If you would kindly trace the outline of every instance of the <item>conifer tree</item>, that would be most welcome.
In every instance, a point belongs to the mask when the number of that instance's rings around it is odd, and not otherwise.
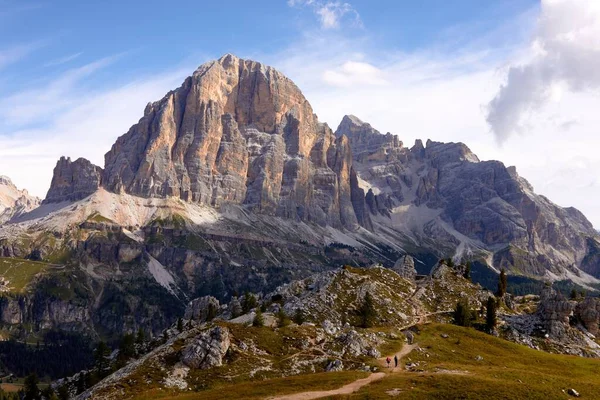
[[[368,291],[364,296],[363,302],[360,308],[359,307],[360,325],[361,327],[366,328],[372,327],[374,325],[377,314],[373,301],[372,297]]]
[[[471,326],[472,319],[472,313],[469,306],[468,302],[465,300],[460,300],[457,304],[455,308],[454,315],[454,323],[460,326],[467,327]]]
[[[486,327],[488,332],[492,332],[496,326],[497,318],[497,303],[495,298],[490,296],[487,301],[486,312]]]
[[[498,287],[497,293],[498,297],[502,297],[506,294],[507,288],[507,276],[504,267],[501,271],[499,278]]]
[[[39,388],[38,389],[39,380],[36,374],[34,373],[29,375],[25,378],[23,391],[24,395],[23,400],[41,400],[41,394]]]
[[[256,327],[260,327],[264,326],[264,319],[262,313],[260,309],[259,308],[256,312],[252,325]]]
[[[183,321],[181,317],[179,317],[177,321],[177,330],[180,332],[184,331],[183,330]]]
[[[280,307],[278,313],[277,312],[278,326],[280,327],[284,327],[288,325],[289,323],[290,322],[288,317],[283,308],[284,307]]]

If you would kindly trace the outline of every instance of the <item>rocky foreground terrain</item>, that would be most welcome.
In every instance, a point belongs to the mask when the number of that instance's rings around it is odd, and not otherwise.
[[[34,332],[55,328],[86,333],[96,337],[143,330],[157,336],[181,314],[189,300],[209,294],[223,302],[246,290],[266,293],[282,285],[347,265],[366,267],[376,262],[392,269],[406,254],[413,256],[417,271],[426,275],[440,258],[453,257],[456,261],[471,260],[494,275],[504,267],[510,274],[551,281],[567,279],[593,290],[600,277],[600,235],[577,209],[559,207],[535,191],[514,169],[496,161],[481,161],[462,143],[417,142],[409,149],[393,133],[382,134],[355,116],[346,116],[335,132],[317,118],[306,98],[292,81],[273,68],[229,54],[201,66],[177,88],[158,101],[148,104],[140,121],[114,143],[101,168],[84,159],[61,158],[56,165],[50,189],[41,205],[24,194],[2,197],[4,221],[0,226],[0,255],[6,268],[0,272],[19,284],[8,288],[0,302],[0,323],[15,334],[25,335],[24,323]]]
[[[258,295],[255,307],[240,313],[245,298],[234,298],[224,305],[211,295],[195,299],[188,304],[183,319],[164,331],[158,340],[137,343],[137,353],[125,362],[124,366],[82,392],[82,383],[99,373],[98,369],[81,372],[72,377],[54,382],[55,389],[64,386],[79,399],[146,398],[157,393],[174,396],[196,391],[198,396],[213,388],[227,389],[247,382],[257,382],[284,377],[309,377],[321,372],[355,371],[372,373],[386,370],[382,360],[403,348],[402,354],[417,353],[401,364],[400,369],[421,374],[431,363],[428,357],[440,357],[437,347],[419,347],[420,331],[431,321],[452,322],[457,300],[466,301],[470,308],[485,316],[485,303],[493,294],[465,278],[465,265],[438,264],[429,276],[417,276],[410,259],[406,259],[393,270],[378,266],[367,268],[345,267],[280,286],[273,292]],[[500,309],[497,329],[490,333],[538,350],[592,357],[600,357],[600,346],[595,340],[599,325],[598,299],[591,298],[568,301],[549,286],[541,298],[514,299],[509,295],[499,299]],[[370,328],[361,327],[361,312],[366,296],[370,296],[375,314]],[[435,373],[464,375],[468,373],[437,367]],[[109,363],[119,359],[119,352],[106,356]],[[453,343],[457,340],[442,332],[441,338]],[[475,361],[488,357],[488,353],[481,353]],[[259,326],[254,322],[257,318],[263,319]],[[461,350],[455,357],[464,356]]]

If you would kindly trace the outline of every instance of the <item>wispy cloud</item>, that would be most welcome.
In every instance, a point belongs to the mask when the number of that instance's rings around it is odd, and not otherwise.
[[[487,121],[498,141],[502,143],[516,133],[526,133],[530,126],[527,122],[529,116],[534,115],[553,100],[558,101],[565,90],[577,92],[600,89],[600,3],[596,0],[543,0],[536,34],[529,49],[528,56],[524,61],[514,63],[508,67],[506,80],[488,105]]]
[[[0,50],[0,69],[17,62],[28,56],[31,53],[41,47],[45,43],[41,42],[32,42],[32,43],[17,45],[1,49]]]
[[[4,98],[0,99],[0,115],[5,125],[19,126],[35,124],[54,118],[56,113],[79,104],[80,100],[79,95],[82,88],[78,86],[84,79],[115,62],[122,54],[106,57],[82,66],[68,70],[44,86],[21,91]]]
[[[84,52],[77,52],[79,53],[74,53],[63,57],[52,60],[48,62],[43,65],[45,67],[51,67],[60,65],[68,63],[75,60],[80,57],[83,53]]]
[[[316,15],[323,29],[338,29],[343,21],[348,21],[355,26],[362,26],[362,21],[358,12],[350,3],[339,1],[302,0],[288,0],[288,5],[292,7],[307,7]]]
[[[90,90],[84,81],[111,65],[117,56],[112,56],[71,70],[53,79],[45,87],[21,92],[0,100],[0,113],[8,114],[14,124],[10,126],[0,124],[0,173],[11,177],[17,185],[28,189],[37,196],[44,197],[49,186],[54,166],[59,156],[84,157],[102,167],[104,163],[104,155],[110,148],[118,136],[124,134],[130,126],[139,120],[147,103],[161,98],[170,90],[180,85],[184,78],[197,67],[196,63],[189,63],[184,66],[175,66],[170,70],[155,74],[135,77],[120,84],[107,84],[99,90]]]

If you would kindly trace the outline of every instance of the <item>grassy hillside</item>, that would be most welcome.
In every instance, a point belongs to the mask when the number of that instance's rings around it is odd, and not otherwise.
[[[565,392],[570,388],[574,388],[580,393],[582,398],[596,398],[600,392],[600,360],[583,358],[574,356],[555,355],[535,350],[484,334],[475,330],[449,325],[432,324],[425,326],[416,338],[422,351],[413,351],[405,361],[417,364],[414,372],[393,373],[381,381],[371,384],[351,396],[337,398],[364,399],[388,399],[395,388],[402,398],[415,399],[457,399],[564,399],[571,398]],[[443,339],[442,334],[449,335]]]
[[[424,325],[415,337],[418,347],[402,360],[402,364],[412,364],[411,370],[399,369],[392,372],[386,368],[380,369],[387,374],[384,379],[370,384],[351,395],[328,397],[332,399],[389,399],[394,397],[412,399],[568,399],[567,390],[574,387],[584,398],[595,399],[600,391],[600,360],[552,354],[534,350],[488,335],[472,329],[443,324]],[[182,400],[235,398],[262,399],[278,395],[338,388],[357,379],[364,378],[369,373],[354,371],[326,373],[311,373],[288,377],[269,379],[265,376],[220,382],[205,390],[177,394],[177,392],[155,387],[145,391],[131,392],[133,399],[149,399]],[[386,343],[385,350],[390,350],[392,354],[401,348],[391,348],[390,343]],[[255,336],[261,329],[254,332],[255,340],[263,335]]]

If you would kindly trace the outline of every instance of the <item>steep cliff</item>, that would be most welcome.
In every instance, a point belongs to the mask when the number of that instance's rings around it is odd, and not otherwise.
[[[352,229],[359,226],[354,207],[360,208],[360,200],[352,197],[352,162],[351,150],[346,137],[336,138],[328,126],[319,122],[308,102],[293,82],[274,69],[253,61],[240,59],[231,54],[203,65],[177,89],[169,93],[161,100],[147,106],[142,119],[117,141],[105,158],[104,186],[115,193],[124,192],[143,197],[157,197],[174,196],[187,201],[219,207],[225,203],[243,204],[256,212]]]
[[[94,193],[101,186],[102,173],[102,169],[94,165],[89,161],[83,158],[80,158],[72,162],[70,158],[61,157],[55,167],[51,186],[43,202],[44,204],[51,203],[58,203],[64,201],[74,201],[82,199]]]

